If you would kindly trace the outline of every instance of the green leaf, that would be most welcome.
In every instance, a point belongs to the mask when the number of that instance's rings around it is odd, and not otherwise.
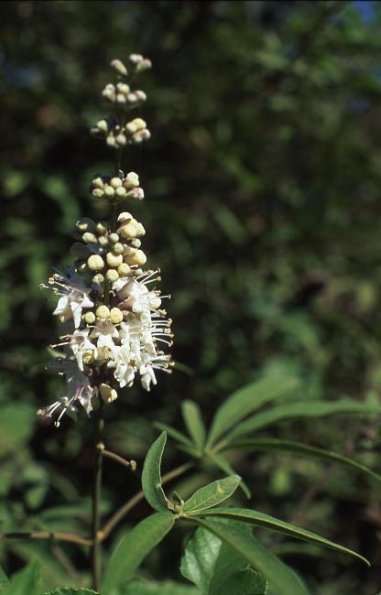
[[[188,447],[192,447],[193,445],[190,439],[186,436],[177,430],[170,426],[161,422],[156,422],[155,421],[154,426],[160,430],[164,431],[175,440],[183,444]]]
[[[58,587],[57,589],[45,593],[42,595],[99,595],[96,591],[88,589],[82,588],[72,588]]]
[[[266,585],[267,581],[250,567],[248,568],[247,560],[233,550],[212,533],[200,527],[188,542],[181,563],[180,570],[183,576],[198,586],[202,593],[209,595],[230,595],[234,593],[240,593],[240,595],[264,595],[266,591]],[[242,530],[250,534],[248,527],[243,526]]]
[[[205,451],[205,457],[209,459],[221,470],[228,475],[232,475],[235,474],[235,470],[230,464],[228,460],[220,453],[216,453],[211,451]],[[245,495],[249,499],[251,496],[251,492],[249,488],[246,483],[241,479],[239,486]]]
[[[132,578],[134,572],[149,553],[167,534],[172,528],[176,519],[173,514],[169,512],[159,512],[152,515],[142,521],[123,537],[112,554],[106,570],[101,592],[108,595],[112,595],[117,592],[118,587]]]
[[[335,402],[317,401],[289,403],[275,407],[258,414],[239,424],[230,432],[228,437],[229,441],[237,437],[256,431],[279,421],[286,419],[310,417],[322,417],[328,415],[347,413],[370,414],[376,414],[381,412],[381,407],[372,406],[350,399],[343,399]]]
[[[190,515],[198,514],[200,512],[213,507],[216,506],[230,497],[236,490],[241,480],[241,478],[237,475],[232,475],[228,477],[220,480],[217,480],[199,489],[184,503],[183,512]]]
[[[368,560],[357,553],[347,548],[318,535],[312,532],[283,521],[264,513],[253,510],[238,508],[216,508],[218,509],[197,513],[203,516],[228,518],[266,528],[283,533],[291,535],[297,538],[321,545],[352,556],[360,560],[369,566]]]
[[[41,591],[41,587],[39,586],[40,578],[40,573],[38,565],[34,563],[31,563],[22,570],[11,577],[11,582],[4,587],[6,588],[2,591],[2,595],[40,595]]]
[[[287,566],[266,548],[259,543],[254,536],[244,531],[235,523],[228,523],[214,520],[209,519],[197,519],[198,524],[212,533],[220,539],[227,545],[261,573],[268,581],[269,586],[274,594],[279,595],[310,595],[308,591],[298,576]]]
[[[27,404],[21,402],[16,404],[8,404],[2,405],[2,412],[0,422],[0,451],[3,453],[16,450],[17,452],[23,444],[28,440],[32,433],[36,417],[34,408]]]
[[[162,488],[161,475],[161,462],[163,453],[167,438],[166,432],[163,432],[152,445],[147,454],[144,463],[142,474],[142,486],[147,502],[157,511],[167,510],[167,500],[164,492]]]
[[[278,377],[265,377],[240,389],[232,394],[223,404],[218,410],[213,421],[207,442],[207,446],[212,446],[223,434],[236,425],[238,421],[242,419],[266,403],[281,397],[285,397],[289,396],[290,392],[296,388],[298,383],[295,378],[287,378],[286,380]]]
[[[9,580],[7,576],[1,567],[0,568],[0,591],[7,585],[9,584]]]
[[[365,474],[376,481],[381,482],[381,475],[376,473],[366,466],[360,463],[342,455],[328,450],[303,444],[299,442],[279,439],[275,439],[259,438],[260,439],[245,440],[230,444],[228,448],[236,448],[254,451],[263,451],[274,450],[283,453],[294,452],[303,456],[322,459],[323,460],[330,461],[348,467]]]
[[[192,438],[196,446],[202,449],[205,443],[206,433],[204,422],[203,422],[199,406],[195,403],[189,400],[187,400],[182,403],[182,413],[185,424],[189,434]]]
[[[170,581],[158,582],[138,580],[135,580],[128,584],[126,588],[121,591],[121,595],[201,595],[200,591],[193,587]]]

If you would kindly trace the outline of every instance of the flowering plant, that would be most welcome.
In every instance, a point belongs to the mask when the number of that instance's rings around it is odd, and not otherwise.
[[[107,457],[137,472],[137,463],[109,450],[104,440],[104,409],[118,399],[121,389],[131,387],[138,378],[146,391],[156,384],[158,371],[170,372],[172,364],[169,349],[172,344],[171,322],[162,306],[163,297],[155,285],[160,280],[159,271],[146,268],[147,257],[141,246],[146,229],[131,213],[120,209],[121,203],[144,199],[138,173],[123,170],[123,152],[126,147],[150,139],[150,134],[144,119],[130,118],[129,113],[147,99],[143,90],[132,88],[137,75],[151,67],[151,61],[133,53],[126,64],[117,59],[110,63],[118,80],[105,86],[102,94],[115,110],[110,117],[99,120],[91,131],[115,152],[115,171],[110,175],[97,174],[91,182],[90,194],[109,205],[110,220],[97,222],[88,217],[76,223],[76,240],[71,249],[75,266],[52,276],[47,285],[59,297],[54,313],[60,320],[60,341],[53,346],[55,358],[50,367],[66,379],[66,392],[53,403],[38,410],[38,414],[59,427],[65,415],[75,419],[84,410],[96,427],[91,532],[87,536],[61,531],[55,532],[42,530],[2,534],[7,539],[36,539],[67,542],[91,548],[92,591],[82,586],[74,592],[81,594],[126,595],[155,593],[159,595],[238,594],[306,595],[310,592],[302,579],[254,536],[250,526],[263,527],[338,551],[368,563],[361,555],[317,534],[254,509],[240,506],[241,495],[251,498],[251,479],[246,483],[235,471],[227,455],[228,451],[276,450],[333,461],[361,472],[379,482],[381,477],[363,465],[345,456],[296,442],[252,435],[280,420],[295,417],[317,417],[341,413],[375,413],[378,409],[347,399],[329,403],[314,401],[308,408],[301,406],[298,379],[264,376],[230,396],[217,410],[208,430],[200,409],[193,401],[182,402],[182,413],[186,432],[157,423],[162,432],[149,449],[141,473],[142,488],[103,524],[101,515],[102,464]],[[140,564],[174,526],[182,524],[196,529],[185,546],[180,569],[188,583],[147,581],[136,576]],[[154,512],[124,534],[103,566],[101,556],[102,545],[117,525],[144,497]],[[43,593],[35,567],[30,566],[9,582],[4,578],[2,595]],[[163,475],[160,467],[168,434],[191,460]],[[163,485],[185,474],[194,478],[199,489],[167,495]],[[199,470],[211,467],[225,476],[200,487]],[[73,589],[64,587],[51,593],[71,593]],[[219,506],[229,498],[233,498],[234,506]]]

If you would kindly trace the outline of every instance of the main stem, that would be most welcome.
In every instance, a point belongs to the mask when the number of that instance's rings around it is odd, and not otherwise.
[[[102,451],[104,447],[103,442],[104,421],[103,402],[101,399],[98,412],[95,441],[95,453],[94,480],[92,498],[92,546],[91,555],[92,577],[92,585],[94,590],[99,591],[101,580],[101,536],[100,532],[101,522],[100,512],[102,479],[102,462],[103,460]]]

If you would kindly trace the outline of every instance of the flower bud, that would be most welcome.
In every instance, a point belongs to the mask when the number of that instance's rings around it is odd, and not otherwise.
[[[135,119],[131,121],[126,125],[126,129],[131,133],[133,134],[137,132],[139,130],[145,129],[146,127],[146,123],[143,119],[139,118],[135,118]]]
[[[94,312],[90,311],[89,311],[84,314],[84,319],[87,324],[92,324],[95,322],[96,318]]]
[[[123,133],[119,133],[115,138],[116,143],[120,146],[122,146],[126,145],[127,141],[127,138]]]
[[[101,285],[104,281],[104,276],[102,274],[98,273],[95,275],[94,275],[92,280],[94,284]]]
[[[128,71],[126,67],[121,60],[117,59],[115,59],[111,61],[110,66],[115,69],[118,73],[124,76],[126,76],[128,75]]]
[[[129,172],[125,178],[123,184],[127,191],[128,190],[138,187],[139,185],[139,177],[137,173],[133,172]]]
[[[98,238],[98,243],[103,247],[107,246],[109,242],[109,240],[107,236],[106,236],[103,235]]]
[[[110,403],[117,399],[118,396],[117,391],[107,384],[102,382],[99,386],[99,390],[102,397],[105,403]]]
[[[103,320],[109,319],[110,315],[110,311],[108,307],[105,305],[99,305],[96,311],[96,317]]]
[[[105,187],[105,194],[109,197],[113,197],[115,195],[115,191],[113,187],[109,185]]]
[[[136,66],[136,71],[138,72],[142,72],[151,68],[152,67],[152,63],[151,60],[147,59],[142,59]]]
[[[119,265],[117,270],[120,277],[124,277],[128,275],[129,274],[131,269],[127,263],[124,262],[120,265]]]
[[[96,254],[92,254],[87,260],[87,264],[89,269],[95,271],[99,271],[103,269],[105,265],[103,258],[100,255]]]
[[[124,249],[123,244],[119,242],[116,242],[112,247],[112,252],[117,255],[122,254]]]
[[[127,193],[127,196],[134,199],[141,200],[144,198],[144,193],[143,189],[139,187],[140,188],[134,188]]]
[[[100,222],[96,224],[96,230],[101,234],[105,234],[107,231],[107,227],[104,223]]]
[[[106,277],[109,282],[113,283],[119,279],[119,275],[117,271],[114,269],[109,269],[106,273]]]
[[[82,240],[86,243],[97,243],[97,238],[93,233],[89,232],[85,232],[82,236]]]
[[[126,189],[122,186],[116,189],[116,194],[119,198],[123,198],[126,197],[127,193]]]
[[[119,308],[115,307],[111,309],[110,315],[110,319],[113,324],[117,324],[123,321],[123,314],[121,310]]]
[[[101,119],[96,123],[96,127],[101,131],[107,133],[109,128],[109,127],[108,123],[106,119]]]
[[[109,235],[109,241],[114,244],[115,242],[116,244],[119,240],[119,235],[117,233],[113,232]]]
[[[104,196],[104,190],[100,188],[94,188],[91,193],[92,195],[92,196],[100,198]]]
[[[131,62],[136,65],[144,59],[144,57],[140,54],[132,53],[134,54],[130,54],[129,57],[130,62]]]
[[[140,266],[145,264],[147,262],[147,258],[145,254],[142,250],[137,250],[135,253],[131,254],[126,257],[129,265],[136,265]]]
[[[96,225],[94,221],[92,219],[88,218],[82,218],[76,222],[76,226],[78,230],[83,232],[86,231],[92,231],[96,229]]]
[[[102,95],[111,101],[115,101],[116,96],[115,87],[113,84],[109,84],[103,89],[102,94]]]
[[[132,239],[141,236],[145,234],[145,230],[142,224],[135,220],[136,219],[131,219],[130,221],[121,226],[118,230],[121,236],[125,239]]]
[[[118,217],[117,221],[121,223],[124,223],[133,219],[133,217],[130,213],[126,212],[121,212]]]
[[[98,176],[92,180],[92,185],[98,188],[103,188],[104,186],[104,180],[99,176]]]
[[[130,88],[128,84],[124,83],[118,83],[116,86],[119,93],[126,95],[130,92]]]
[[[120,254],[115,254],[111,252],[108,252],[106,256],[107,263],[110,267],[115,268],[122,264],[123,260],[123,256]]]
[[[113,177],[110,182],[111,186],[115,189],[120,187],[121,185],[122,187],[122,180],[118,177]]]

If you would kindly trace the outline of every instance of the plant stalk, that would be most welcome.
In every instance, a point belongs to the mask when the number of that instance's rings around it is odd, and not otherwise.
[[[91,556],[92,578],[92,586],[95,591],[99,591],[101,580],[101,544],[102,536],[100,531],[101,523],[100,509],[101,503],[102,471],[102,467],[103,459],[102,452],[104,448],[103,440],[104,424],[104,419],[103,402],[101,399],[98,412],[95,443],[95,453],[94,480],[92,498],[92,541]]]

